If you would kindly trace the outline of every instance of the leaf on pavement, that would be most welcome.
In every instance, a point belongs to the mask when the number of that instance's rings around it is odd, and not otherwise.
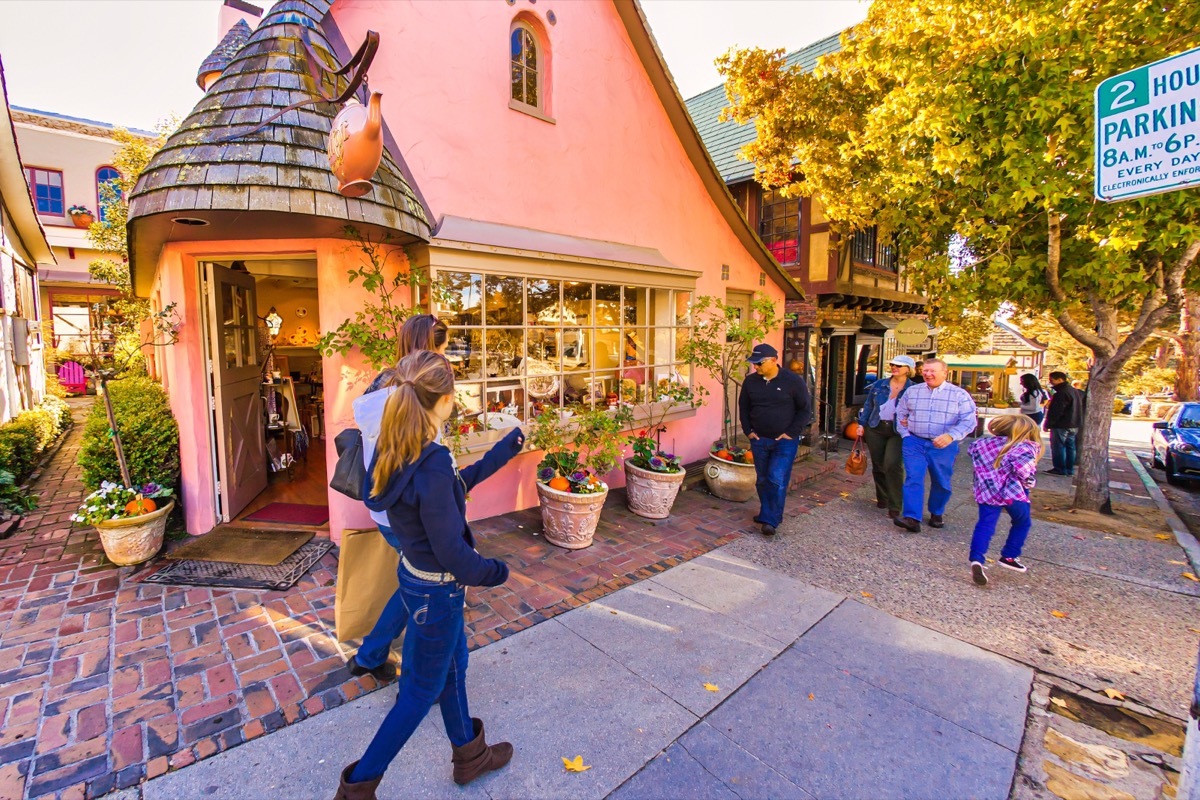
[[[1075,535],[1074,534],[1073,539],[1080,540],[1085,540],[1086,537],[1085,537],[1081,535]]]
[[[1156,538],[1160,540],[1168,540],[1172,538],[1170,535],[1164,534],[1156,534]]]
[[[1050,613],[1053,616],[1057,618],[1067,618],[1068,614],[1059,610],[1051,610]]]
[[[1188,566],[1187,562],[1185,562],[1174,560],[1169,560],[1168,563],[1173,565],[1184,566]]]
[[[567,759],[566,757],[562,757],[563,764],[566,771],[579,773],[591,769],[590,765],[584,765],[582,755],[578,755],[573,759]]]
[[[815,700],[815,697],[813,693],[809,693],[808,696],[808,700],[811,701]]]
[[[707,682],[702,685],[706,690],[712,692],[716,692],[720,690],[720,686],[709,682]]]
[[[874,595],[871,593],[863,591],[860,592],[860,593],[862,597],[867,598],[872,598]]]
[[[1111,699],[1122,700],[1126,699],[1123,693],[1117,690],[1110,688],[1105,688],[1102,692],[1106,695]]]
[[[1189,631],[1195,633],[1200,634],[1200,629],[1194,628],[1188,628]]]
[[[1182,573],[1182,577],[1195,582],[1200,582],[1200,578],[1199,578],[1194,574],[1190,572]]]
[[[1055,697],[1051,697],[1050,702],[1055,705],[1062,708],[1067,708],[1067,703],[1061,699]]]
[[[851,496],[849,492],[840,492],[840,497],[844,498],[848,498]]]

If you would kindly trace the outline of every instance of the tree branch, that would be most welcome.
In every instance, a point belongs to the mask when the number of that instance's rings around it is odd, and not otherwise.
[[[1059,271],[1061,259],[1061,220],[1058,212],[1053,209],[1048,209],[1047,219],[1048,231],[1046,270],[1047,284],[1052,298],[1055,302],[1065,305],[1059,311],[1055,312],[1055,318],[1067,333],[1093,351],[1108,357],[1112,352],[1113,346],[1096,334],[1088,330],[1072,317],[1065,304],[1069,301],[1060,284]]]
[[[1137,323],[1112,358],[1119,363],[1134,354],[1168,315],[1178,310],[1184,299],[1183,279],[1188,269],[1195,261],[1200,251],[1200,239],[1191,243],[1177,261],[1163,274],[1161,258],[1157,259],[1156,289],[1148,295]],[[1155,307],[1147,309],[1152,296],[1157,300]]]

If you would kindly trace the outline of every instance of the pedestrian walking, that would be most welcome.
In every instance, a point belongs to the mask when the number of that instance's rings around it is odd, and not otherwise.
[[[1056,371],[1049,376],[1053,390],[1053,394],[1047,407],[1043,425],[1050,432],[1052,467],[1048,474],[1068,476],[1073,475],[1077,458],[1077,450],[1076,443],[1078,430],[1082,423],[1084,410],[1084,398],[1082,392],[1069,383],[1067,373]]]
[[[944,512],[951,496],[951,479],[960,441],[973,432],[977,423],[975,403],[967,391],[947,381],[948,367],[941,359],[928,359],[921,368],[924,383],[911,387],[897,403],[896,416],[899,434],[903,438],[902,451],[905,476],[901,516],[893,520],[894,524],[914,533],[920,532],[925,500],[924,484],[926,472],[930,475],[931,485],[928,497],[930,527],[941,528],[944,524]]]
[[[344,767],[335,800],[372,800],[386,769],[436,702],[452,746],[453,781],[461,785],[509,763],[514,749],[506,742],[488,746],[482,721],[469,715],[466,688],[468,654],[464,624],[465,586],[496,586],[505,583],[510,571],[503,561],[479,556],[465,513],[465,495],[519,453],[524,442],[523,432],[515,427],[479,461],[459,471],[449,450],[433,438],[454,411],[454,376],[450,363],[440,354],[420,350],[401,359],[396,372],[397,388],[386,404],[379,439],[362,493],[370,510],[385,512],[402,554],[399,577],[408,616],[396,701],[360,760]]]
[[[757,479],[756,486],[761,511],[754,519],[765,536],[773,536],[782,521],[788,487],[800,437],[812,420],[810,395],[804,379],[792,371],[779,369],[777,349],[768,344],[755,345],[747,360],[756,370],[744,380],[739,401],[739,415],[742,432],[750,439]]]
[[[1033,419],[1036,424],[1040,426],[1045,416],[1044,406],[1049,400],[1049,395],[1041,385],[1037,377],[1031,373],[1026,373],[1020,377],[1020,383],[1024,390],[1020,397],[1020,402],[1019,406],[1021,413]]]
[[[902,507],[902,494],[905,474],[902,453],[902,438],[896,430],[895,415],[898,401],[910,387],[915,385],[916,365],[912,356],[899,355],[889,361],[890,380],[877,380],[867,389],[867,396],[857,421],[870,454],[878,508],[887,508],[889,518],[895,519],[900,515]]]
[[[398,672],[390,661],[391,646],[403,633],[407,618],[402,591],[397,588],[370,632],[364,637],[358,651],[346,662],[351,675],[370,674],[381,682],[394,680]],[[361,432],[363,457],[368,469],[373,457],[387,400],[395,390],[396,367],[382,370],[363,395],[352,403],[355,421]],[[400,332],[398,348],[398,361],[411,352],[426,350],[444,354],[448,341],[448,327],[431,314],[419,314],[406,320]],[[390,527],[386,513],[382,511],[371,511],[370,515],[385,540],[399,551],[400,544]],[[440,442],[440,429],[434,440]]]
[[[988,431],[995,435],[977,440],[969,448],[974,474],[974,493],[979,512],[970,547],[969,558],[974,582],[982,587],[988,584],[986,554],[1002,511],[1007,511],[1010,519],[1010,530],[998,562],[1003,567],[1021,573],[1027,572],[1027,567],[1019,560],[1031,526],[1030,493],[1036,482],[1037,463],[1042,453],[1040,428],[1034,420],[1022,414],[997,417],[988,424]]]

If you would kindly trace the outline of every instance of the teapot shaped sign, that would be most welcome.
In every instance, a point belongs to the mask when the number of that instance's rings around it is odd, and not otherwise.
[[[382,93],[373,91],[365,107],[352,97],[333,121],[328,140],[327,151],[330,168],[339,181],[338,190],[342,195],[353,198],[362,196],[372,191],[371,179],[379,165],[383,150],[381,104]]]

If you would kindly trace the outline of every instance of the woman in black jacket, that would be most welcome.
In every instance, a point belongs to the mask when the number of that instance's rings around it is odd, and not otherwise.
[[[506,581],[510,572],[504,562],[479,556],[465,514],[466,494],[521,451],[525,435],[515,428],[479,461],[459,472],[449,449],[433,440],[454,409],[454,377],[449,361],[438,353],[419,351],[404,357],[397,366],[393,393],[388,399],[372,464],[365,479],[363,495],[368,509],[385,512],[402,552],[400,584],[408,614],[397,700],[361,759],[344,768],[335,800],[372,800],[386,769],[436,702],[452,745],[453,780],[461,785],[508,763],[514,750],[508,742],[487,745],[482,722],[469,716],[466,693],[467,646],[464,625],[465,586],[498,586]]]

